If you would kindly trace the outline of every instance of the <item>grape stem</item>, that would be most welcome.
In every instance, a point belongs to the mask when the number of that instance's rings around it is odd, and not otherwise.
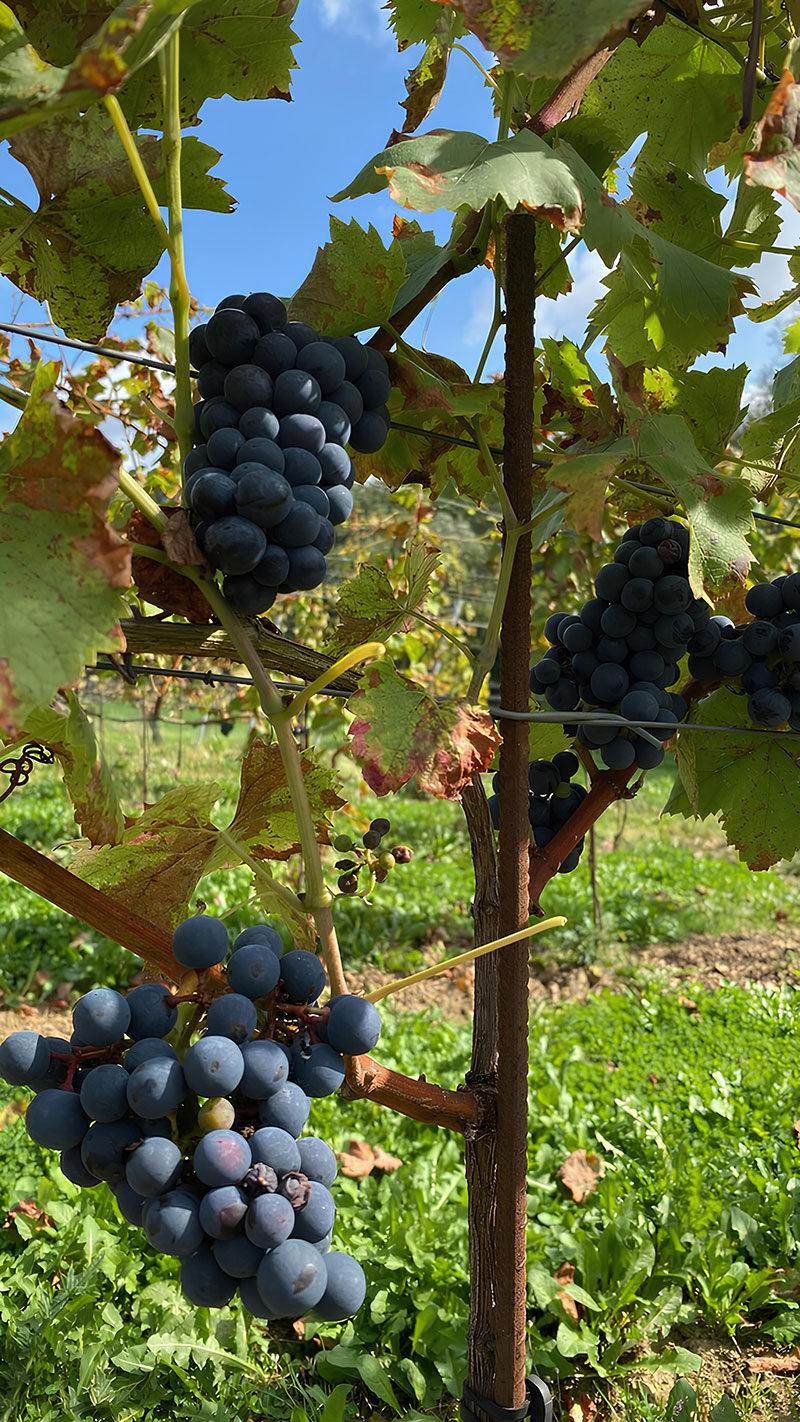
[[[562,916],[555,916],[521,930],[442,961],[434,965],[386,985],[365,995],[365,1000],[375,1003],[415,984],[446,972],[453,967],[461,965],[511,944],[539,934],[548,930],[565,926],[568,920]]]
[[[386,646],[380,642],[369,642],[354,649],[341,657],[314,680],[299,691],[285,708],[272,714],[273,725],[278,716],[289,722],[297,718],[309,700],[340,676],[362,661],[382,658],[386,653]]]
[[[169,230],[169,251],[171,274],[169,297],[173,313],[175,357],[175,432],[177,436],[181,463],[191,450],[193,437],[193,415],[191,393],[189,347],[189,319],[191,299],[185,268],[183,232],[181,167],[180,64],[180,30],[178,27],[158,55],[163,94],[164,124],[163,134],[167,187]]]

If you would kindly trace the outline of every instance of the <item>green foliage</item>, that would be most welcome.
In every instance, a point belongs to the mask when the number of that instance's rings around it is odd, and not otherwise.
[[[289,313],[291,319],[307,321],[323,334],[334,336],[349,334],[379,325],[389,317],[396,294],[404,284],[406,270],[401,245],[393,238],[387,250],[374,226],[364,231],[355,220],[347,224],[332,216],[330,222],[331,241],[318,250],[312,270],[292,299]]]

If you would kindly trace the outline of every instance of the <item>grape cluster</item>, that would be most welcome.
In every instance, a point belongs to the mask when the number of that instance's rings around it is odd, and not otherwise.
[[[370,886],[373,879],[379,883],[385,882],[391,869],[397,864],[407,864],[413,857],[413,849],[404,845],[396,845],[391,850],[381,849],[381,842],[389,833],[391,828],[390,821],[385,818],[376,818],[370,822],[368,830],[362,835],[361,847],[347,834],[338,834],[333,841],[334,849],[348,857],[336,861],[335,867],[339,871],[338,888],[343,895],[355,895],[358,891],[360,874],[363,869],[370,877]]]
[[[788,723],[793,732],[800,730],[800,573],[778,576],[771,582],[754,585],[747,593],[744,604],[755,620],[736,626],[728,617],[716,616],[690,642],[689,673],[700,682],[730,681],[747,695],[748,714],[754,724],[774,729]]]
[[[661,741],[668,740],[687,711],[682,697],[668,690],[679,680],[679,662],[692,642],[706,629],[711,617],[706,602],[693,596],[688,578],[689,532],[678,521],[655,517],[626,531],[612,561],[601,568],[595,580],[595,594],[576,616],[555,612],[544,625],[550,648],[530,672],[531,692],[544,697],[554,710],[565,711],[587,708],[613,712],[633,721],[659,722],[664,730],[652,732]],[[656,767],[664,758],[664,748],[634,731],[607,725],[581,724],[576,734],[579,744],[598,752],[605,766],[615,769]]]
[[[552,761],[540,759],[531,762],[528,769],[529,799],[528,817],[533,841],[537,847],[544,847],[552,840],[586,797],[587,791],[582,785],[572,782],[572,777],[578,772],[580,765],[578,757],[569,750],[555,753]],[[494,829],[499,829],[499,777],[496,773],[492,782],[493,794],[487,799]],[[582,838],[559,867],[558,873],[569,873],[577,867],[584,847]]]
[[[336,527],[352,513],[354,469],[345,445],[359,453],[374,453],[384,445],[389,429],[388,399],[391,389],[385,357],[354,337],[326,338],[301,321],[288,321],[285,305],[270,293],[226,296],[207,323],[191,330],[189,344],[200,400],[194,407],[196,446],[185,459],[184,500],[192,515],[195,538],[210,563],[224,574],[223,592],[240,612],[250,616],[268,611],[278,594],[313,589],[323,581]]]
[[[154,1250],[180,1258],[182,1291],[194,1306],[222,1307],[238,1292],[249,1313],[264,1319],[296,1318],[308,1312],[328,1322],[349,1317],[360,1309],[367,1291],[363,1270],[355,1259],[330,1247],[336,1209],[330,1190],[338,1170],[333,1150],[321,1138],[302,1135],[313,1099],[334,1093],[344,1081],[343,1056],[371,1051],[382,1026],[375,1006],[356,995],[336,995],[322,1009],[316,1003],[325,986],[325,970],[316,954],[295,948],[285,953],[279,933],[262,923],[239,934],[227,965],[227,991],[207,1002],[200,990],[177,998],[164,983],[146,982],[124,995],[110,988],[93,988],[74,1005],[72,1039],[45,1037],[28,1030],[15,1032],[0,1045],[0,1078],[35,1092],[24,1116],[29,1136],[39,1145],[60,1151],[61,1170],[71,1182],[90,1189],[106,1181],[125,1219],[141,1227]],[[172,941],[177,962],[201,975],[228,955],[228,931],[220,921],[200,913],[180,924]],[[192,1043],[178,1012],[181,1001],[202,1020],[202,1031]]]

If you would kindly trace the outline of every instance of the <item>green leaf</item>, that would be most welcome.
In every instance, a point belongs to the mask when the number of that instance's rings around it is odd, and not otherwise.
[[[743,585],[752,556],[745,536],[753,529],[750,490],[742,479],[724,476],[710,466],[697,449],[687,424],[680,415],[645,416],[638,431],[639,455],[660,475],[667,487],[677,494],[685,506],[692,535],[688,574],[697,595],[704,589],[711,592],[730,584],[732,578]]]
[[[671,372],[660,369],[645,372],[644,386],[647,409],[682,415],[692,435],[697,451],[712,464],[720,462],[733,435],[743,420],[745,412],[741,402],[748,371],[746,365],[734,367],[713,367],[709,369]]]
[[[19,203],[0,206],[0,232],[7,233],[0,269],[24,291],[49,305],[54,321],[72,337],[89,340],[102,338],[119,303],[138,297],[143,277],[157,264],[163,250],[161,239],[142,201],[139,187],[110,119],[104,112],[92,111],[79,120],[44,125],[16,135],[10,143],[10,153],[28,169],[41,197],[36,213]],[[183,141],[184,206],[229,212],[232,202],[220,180],[208,176],[207,169],[218,161],[218,152],[191,138]],[[137,145],[159,198],[167,200],[163,179],[163,148],[159,139],[145,136]]]
[[[773,382],[772,393],[772,404],[774,410],[780,410],[786,406],[800,399],[800,358],[797,357],[776,372]]]
[[[346,1403],[351,1390],[347,1384],[340,1384],[327,1396],[319,1422],[344,1422]]]
[[[562,229],[577,230],[582,221],[581,193],[571,173],[542,139],[525,129],[513,137],[496,143],[474,133],[443,130],[402,142],[382,151],[367,163],[350,185],[334,196],[335,202],[388,188],[391,196],[400,206],[428,212],[443,208],[454,211],[463,206],[480,209],[492,198],[501,197],[511,211],[519,205],[546,218]]]
[[[170,932],[188,915],[190,897],[211,860],[219,835],[210,818],[213,807],[222,792],[222,786],[212,783],[174,789],[128,824],[118,844],[79,852],[70,867],[80,878],[107,893],[116,901],[140,912],[143,904],[147,904],[147,916],[152,923]]]
[[[418,685],[399,675],[389,660],[373,664],[362,679],[360,690],[346,703],[354,718],[349,728],[354,756],[361,762],[364,778],[377,795],[392,793],[415,776],[419,789],[438,798],[455,799],[473,776],[487,769],[501,739],[487,713],[460,701],[453,706],[441,706]]]
[[[782,859],[792,859],[800,847],[800,737],[792,735],[738,734],[692,731],[679,734],[677,752],[679,776],[696,818],[704,819],[710,815],[720,818],[727,839],[751,869],[765,870]],[[698,725],[723,725],[753,729],[747,713],[747,698],[722,688],[695,705],[691,720]]]
[[[311,271],[291,300],[290,319],[306,321],[325,335],[339,336],[377,326],[388,319],[396,296],[406,280],[406,264],[400,244],[393,238],[387,250],[373,225],[365,231],[354,219],[348,225],[332,215],[330,222],[331,241],[318,250]]]
[[[623,438],[614,442],[606,451],[555,458],[551,467],[546,473],[547,483],[571,494],[563,513],[565,524],[579,532],[585,532],[599,544],[603,538],[603,517],[608,483],[634,451],[630,438]]]
[[[0,7],[0,137],[6,137],[18,127],[25,127],[29,115],[76,106],[75,96],[65,94],[69,71],[46,64],[27,41],[25,34],[18,20],[8,6],[3,3]]]
[[[7,617],[0,660],[0,728],[13,734],[35,707],[48,703],[57,689],[74,681],[99,648],[120,650],[123,642],[116,624],[126,611],[121,592],[130,584],[130,557],[127,546],[106,522],[106,512],[117,486],[119,455],[100,432],[65,409],[53,392],[58,366],[43,364],[37,367],[30,398],[16,429],[0,443],[0,603]]]
[[[579,143],[586,134],[595,145],[601,137],[613,155],[620,158],[641,134],[648,134],[636,162],[664,172],[671,165],[696,177],[702,184],[709,152],[714,146],[725,142],[736,129],[741,110],[741,64],[717,44],[668,16],[639,47],[633,39],[624,39],[587,89],[578,116],[560,127],[566,140]]]
[[[398,49],[401,53],[410,45],[428,42],[435,32],[441,12],[433,6],[429,0],[389,0],[385,7],[389,14],[389,22],[395,33]]]
[[[796,284],[777,298],[766,301],[756,308],[748,309],[748,317],[752,322],[760,323],[780,314],[800,298],[800,254],[796,253],[789,258],[788,265],[789,275]]]
[[[98,746],[90,723],[72,692],[66,692],[66,711],[50,707],[37,707],[28,716],[19,730],[19,742],[35,740],[50,748],[61,764],[67,789],[75,809],[75,820],[91,844],[113,844],[118,842],[122,834],[125,821],[118,794],[111,772]]]
[[[467,26],[481,41],[487,49],[494,51],[501,65],[532,78],[539,76],[563,77],[582,61],[615,39],[619,30],[624,29],[628,21],[641,14],[642,7],[633,0],[596,0],[589,6],[580,0],[494,0],[454,0],[456,9],[463,15]]]
[[[337,656],[370,640],[385,641],[397,632],[424,600],[441,559],[438,550],[422,541],[410,543],[406,553],[404,572],[405,590],[395,590],[386,572],[369,564],[361,565],[356,577],[342,584],[336,608],[339,623],[328,649],[330,655]]]
[[[227,96],[240,100],[277,98],[289,101],[292,71],[297,68],[292,48],[299,41],[291,26],[299,0],[249,0],[245,7],[237,0],[199,0],[182,6],[186,11],[181,27],[181,65],[180,102],[183,125],[195,124],[205,100]],[[137,127],[164,127],[160,75],[157,63],[152,61],[126,82],[119,97],[130,123]]]
[[[741,457],[746,462],[741,472],[756,492],[766,491],[778,481],[781,473],[794,477],[800,474],[800,389],[797,395],[766,415],[748,425],[741,438]],[[792,376],[788,375],[779,387],[782,396],[791,395]],[[771,475],[762,469],[748,467],[748,460],[755,465],[773,466],[775,472]]]

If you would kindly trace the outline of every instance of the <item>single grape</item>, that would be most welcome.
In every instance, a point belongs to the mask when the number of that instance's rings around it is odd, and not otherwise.
[[[278,959],[272,946],[267,942],[250,941],[235,951],[228,964],[227,973],[228,982],[233,992],[243,995],[253,1000],[261,998],[271,992],[277,984],[281,971],[281,965],[285,959]]]
[[[255,1276],[265,1253],[264,1249],[259,1248],[250,1241],[244,1233],[240,1232],[222,1239],[216,1239],[212,1247],[216,1262],[230,1277],[241,1280],[251,1280],[255,1285]]]
[[[199,1215],[200,1222],[207,1234],[216,1240],[221,1240],[231,1237],[239,1231],[243,1224],[248,1207],[248,1198],[239,1186],[227,1185],[210,1190],[200,1202]]]
[[[287,1082],[268,1097],[259,1101],[259,1121],[261,1125],[278,1127],[295,1138],[299,1135],[306,1123],[310,1110],[310,1100],[296,1083]]]
[[[183,1068],[187,1086],[198,1095],[206,1097],[225,1096],[234,1091],[242,1080],[245,1064],[242,1052],[237,1044],[227,1036],[215,1035],[205,1035],[189,1047],[184,1057]]]
[[[287,1132],[276,1127],[264,1126],[255,1131],[250,1141],[253,1162],[268,1165],[279,1174],[288,1171],[296,1171],[300,1169],[301,1156],[295,1139]]]
[[[110,1045],[118,1041],[126,1032],[130,1022],[131,1011],[125,998],[113,989],[95,988],[76,1001],[72,1015],[75,1030],[87,1045]]]
[[[204,332],[206,345],[213,358],[234,366],[251,360],[261,333],[255,320],[244,311],[236,308],[224,308],[209,319]]]
[[[81,1106],[91,1120],[109,1122],[121,1119],[128,1113],[127,1088],[129,1079],[129,1074],[124,1065],[105,1063],[93,1068],[81,1086],[80,1095]]]
[[[327,1270],[324,1257],[307,1242],[299,1239],[288,1239],[266,1255],[259,1267],[257,1278],[258,1291],[263,1301],[275,1316],[298,1317],[316,1305],[324,1295],[327,1283]]]
[[[83,1108],[78,1095],[56,1089],[45,1089],[36,1095],[30,1103],[25,1113],[25,1127],[30,1138],[39,1145],[54,1150],[65,1151],[80,1144],[85,1138],[90,1125],[89,1117]]]
[[[199,1218],[199,1201],[194,1194],[185,1189],[181,1188],[145,1202],[142,1214],[142,1226],[149,1243],[157,1252],[185,1258],[199,1248],[205,1237]]]
[[[262,334],[283,330],[287,323],[287,315],[285,305],[279,298],[268,292],[256,292],[247,296],[242,303],[243,310],[254,319]]]
[[[48,1071],[50,1064],[50,1050],[44,1038],[32,1030],[21,1030],[11,1033],[0,1045],[0,1077],[11,1085],[23,1085],[40,1078]]]
[[[314,1043],[306,1055],[299,1050],[292,1052],[291,1073],[294,1080],[309,1097],[318,1098],[330,1095],[337,1091],[344,1081],[344,1065],[341,1055],[325,1043]]]
[[[304,950],[295,949],[283,956],[280,962],[280,976],[284,994],[292,1003],[303,1004],[315,1001],[324,989],[326,981],[326,975],[323,963],[315,954]]]
[[[124,1178],[111,1187],[120,1212],[127,1221],[138,1227],[142,1226],[143,1222],[144,1209],[150,1202],[135,1192]],[[94,1184],[99,1184],[98,1180],[94,1179]]]
[[[330,1187],[336,1178],[338,1171],[336,1157],[330,1146],[324,1141],[316,1137],[301,1137],[296,1143],[300,1154],[300,1169],[309,1179]]]
[[[306,1240],[310,1243],[317,1242],[328,1234],[332,1229],[336,1213],[334,1200],[327,1187],[317,1181],[311,1181],[310,1192],[306,1203],[295,1213],[293,1235],[297,1238]]]
[[[331,998],[329,1005],[330,1013],[327,1026],[327,1042],[342,1055],[358,1055],[370,1052],[378,1041],[381,1030],[381,1021],[378,1011],[373,1004],[353,994],[343,994]]]
[[[127,1089],[128,1104],[133,1112],[147,1119],[157,1119],[174,1111],[183,1100],[186,1092],[186,1082],[181,1064],[174,1058],[161,1056],[144,1061],[130,1072]]]
[[[366,1294],[366,1279],[363,1269],[356,1259],[344,1253],[334,1251],[325,1254],[327,1280],[325,1292],[314,1310],[314,1317],[328,1322],[341,1321],[355,1316],[363,1305]]]
[[[166,1058],[177,1061],[177,1053],[170,1043],[155,1037],[146,1037],[138,1040],[123,1054],[123,1065],[129,1074],[144,1062],[160,1058]]]
[[[291,1235],[295,1226],[295,1212],[290,1202],[280,1194],[261,1194],[251,1201],[245,1219],[244,1227],[246,1236],[251,1243],[261,1250],[271,1250],[278,1246]]]
[[[226,400],[241,414],[253,406],[268,407],[272,404],[273,381],[259,363],[243,363],[233,367],[225,378],[223,394]]]
[[[251,999],[236,993],[226,993],[214,1000],[209,1007],[206,1018],[206,1030],[209,1035],[227,1037],[239,1045],[249,1039],[255,1031],[257,1024],[257,1011]]]
[[[83,1137],[81,1152],[83,1164],[95,1177],[112,1185],[119,1183],[125,1176],[125,1169],[130,1147],[140,1140],[139,1128],[129,1120],[121,1120],[110,1123],[96,1123],[90,1126]]]
[[[194,1151],[193,1162],[195,1171],[199,1179],[208,1186],[217,1187],[228,1184],[239,1184],[253,1161],[250,1146],[239,1134],[229,1130],[214,1130],[204,1136]]]
[[[172,1189],[176,1184],[183,1165],[183,1152],[175,1142],[159,1137],[151,1137],[142,1141],[128,1157],[125,1172],[126,1181],[136,1193],[146,1198],[150,1198]]]
[[[199,971],[208,968],[222,961],[228,950],[228,934],[224,922],[209,915],[198,913],[183,921],[174,932],[172,940],[173,955],[181,965]]]
[[[271,1095],[286,1083],[288,1075],[288,1062],[287,1055],[279,1044],[270,1040],[258,1040],[242,1044],[241,1053],[244,1068],[241,1080],[241,1089],[246,1096],[255,1101],[260,1101]]]
[[[79,1143],[62,1151],[60,1157],[60,1169],[67,1179],[77,1186],[84,1188],[94,1188],[100,1183],[96,1177],[91,1174],[83,1163],[81,1152],[81,1144]]]
[[[223,1307],[230,1301],[236,1292],[237,1282],[221,1269],[208,1246],[202,1246],[197,1251],[183,1261],[180,1272],[180,1284],[182,1292],[189,1302],[199,1307]]]
[[[231,1128],[235,1122],[236,1114],[235,1109],[230,1101],[223,1097],[211,1097],[198,1108],[197,1120],[200,1130],[204,1133],[219,1129],[226,1130]]]
[[[268,946],[278,959],[284,954],[283,942],[279,933],[268,924],[256,924],[243,930],[236,938],[233,945],[233,951],[236,952],[245,945],[254,942]]]
[[[170,1032],[177,1022],[177,1008],[171,1004],[171,992],[164,984],[152,982],[141,984],[130,991],[125,999],[130,1010],[130,1019],[126,1034],[135,1041],[153,1038],[162,1038]]]

